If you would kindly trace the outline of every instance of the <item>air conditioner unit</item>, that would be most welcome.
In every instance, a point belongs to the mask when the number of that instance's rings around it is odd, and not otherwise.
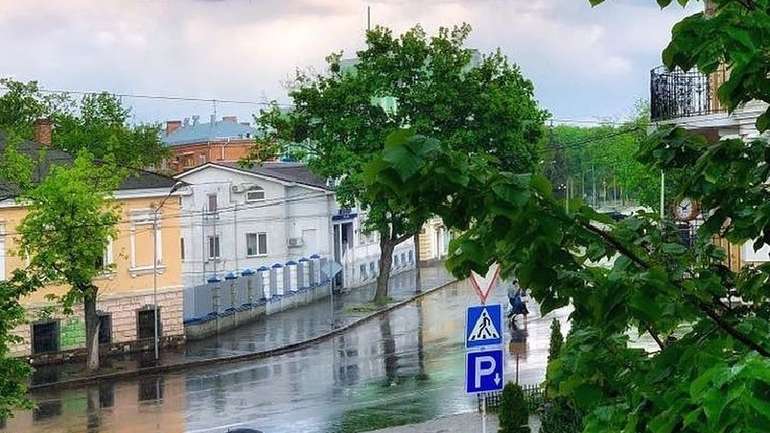
[[[231,188],[231,192],[234,193],[240,193],[241,191],[239,185],[232,185]]]
[[[301,247],[303,244],[303,239],[301,238],[290,238],[288,242],[289,247]]]

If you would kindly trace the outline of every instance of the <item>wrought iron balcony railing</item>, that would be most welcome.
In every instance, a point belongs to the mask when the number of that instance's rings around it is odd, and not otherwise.
[[[726,80],[727,72],[723,67],[708,76],[695,70],[685,72],[679,69],[671,71],[662,66],[651,71],[650,92],[651,116],[652,120],[657,121],[719,113],[725,111],[717,96],[717,89]]]

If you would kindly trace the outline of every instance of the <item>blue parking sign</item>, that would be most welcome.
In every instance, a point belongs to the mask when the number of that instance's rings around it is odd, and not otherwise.
[[[504,383],[503,373],[504,369],[502,348],[492,350],[468,352],[466,356],[466,393],[474,393],[489,392],[502,390]]]
[[[502,327],[502,305],[498,304],[485,305],[471,306],[467,308],[466,319],[465,346],[469,348],[494,345],[501,345],[503,332]]]

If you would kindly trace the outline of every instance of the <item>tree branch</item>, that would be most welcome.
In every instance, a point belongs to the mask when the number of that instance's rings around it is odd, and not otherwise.
[[[719,327],[725,332],[751,349],[766,357],[770,358],[770,351],[747,336],[725,321],[723,317],[716,313],[712,307],[696,297],[686,293],[685,289],[680,283],[673,281],[672,283],[680,290],[686,301],[693,304]],[[645,269],[650,269],[651,265],[608,233],[588,223],[580,222],[579,225],[590,232],[598,236],[605,242],[622,254],[627,257],[638,266]]]

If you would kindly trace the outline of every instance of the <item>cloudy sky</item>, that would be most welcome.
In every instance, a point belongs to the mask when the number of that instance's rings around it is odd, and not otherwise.
[[[38,80],[43,87],[53,89],[105,90],[117,93],[184,96],[241,100],[273,100],[288,102],[283,84],[296,67],[322,68],[324,56],[339,49],[351,54],[362,46],[367,6],[371,6],[373,23],[402,31],[418,23],[430,30],[467,21],[474,29],[468,45],[486,52],[498,47],[534,81],[538,98],[543,106],[560,119],[620,118],[628,114],[638,98],[647,98],[649,70],[660,63],[660,52],[668,42],[672,24],[703,5],[699,2],[686,10],[674,6],[662,12],[653,0],[611,0],[593,10],[585,0],[123,0],[0,0],[0,75],[22,80]],[[214,109],[212,103],[130,99],[137,121],[159,121],[198,114],[206,120]],[[258,106],[218,103],[217,115],[236,114],[242,118],[257,110]]]

